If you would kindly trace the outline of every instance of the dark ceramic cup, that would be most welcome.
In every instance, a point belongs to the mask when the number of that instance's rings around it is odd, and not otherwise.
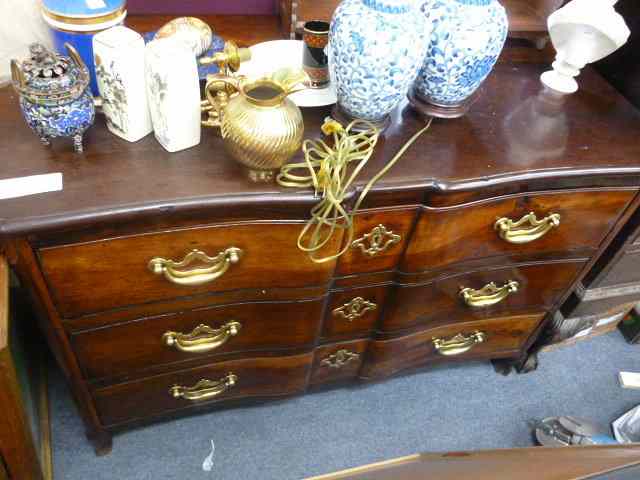
[[[325,48],[328,43],[329,28],[330,26],[328,22],[314,20],[305,23],[303,30],[303,38],[304,42],[303,53],[303,67],[311,81],[309,86],[312,88],[323,88],[329,84],[328,58],[325,52]]]

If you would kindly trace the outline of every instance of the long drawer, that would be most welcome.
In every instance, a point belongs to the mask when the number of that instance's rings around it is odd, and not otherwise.
[[[400,269],[407,272],[418,272],[441,269],[457,263],[494,256],[527,257],[553,253],[580,252],[589,255],[601,242],[635,194],[635,189],[620,190],[547,193],[516,195],[445,208],[424,208],[421,214]]]
[[[188,409],[199,405],[244,398],[289,395],[303,391],[306,386],[313,358],[313,353],[299,355],[269,358],[251,358],[218,363],[211,365],[154,377],[95,390],[93,394],[98,413],[104,426],[108,426],[156,416],[178,410]]]
[[[223,225],[112,239],[72,245],[50,247],[39,250],[42,268],[59,311],[65,318],[121,307],[218,291],[257,288],[299,287],[327,283],[333,272],[335,261],[317,265],[295,246],[302,224],[295,222],[256,222],[244,224]],[[341,240],[337,234],[327,247],[328,252],[336,252]]]
[[[221,306],[147,318],[105,328],[96,329],[71,335],[72,344],[86,376],[91,379],[117,376],[177,362],[196,361],[206,362],[210,356],[262,350],[273,350],[312,346],[320,328],[324,298],[314,300],[291,302],[259,302]]]
[[[431,329],[385,341],[373,341],[369,343],[366,360],[359,375],[366,378],[384,377],[398,372],[404,369],[421,366],[433,361],[441,361],[457,359],[463,360],[510,357],[516,356],[523,347],[544,316],[544,312],[526,315],[512,316],[480,321],[475,321]]]
[[[584,265],[583,261],[565,261],[485,270],[451,277],[439,281],[413,286],[398,286],[392,300],[387,302],[389,306],[380,324],[380,330],[390,332],[422,325],[436,326],[478,319],[483,319],[525,311],[538,311],[548,309],[566,290]]]

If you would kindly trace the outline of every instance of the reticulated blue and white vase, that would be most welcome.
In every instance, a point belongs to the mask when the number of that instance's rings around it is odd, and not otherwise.
[[[419,0],[345,0],[336,9],[331,23],[328,52],[330,76],[337,93],[339,110],[349,117],[368,120],[374,123],[383,124],[389,114],[403,98],[415,79],[424,57],[431,29],[419,11]]]
[[[508,34],[508,21],[505,9],[497,0],[425,0],[421,6],[421,11],[428,22],[433,25],[433,29],[424,62],[420,70],[412,93],[422,101],[432,105],[447,108],[456,108],[468,102],[492,70],[502,50]],[[465,114],[462,108],[460,115]],[[454,114],[445,116],[459,116]]]
[[[19,102],[22,113],[27,123],[45,145],[49,145],[52,137],[69,137],[73,139],[75,150],[79,152],[83,150],[82,140],[85,130],[92,125],[95,115],[94,101],[89,86],[89,73],[78,52],[70,44],[65,45],[70,57],[54,53],[39,44],[32,44],[30,48],[31,58],[21,62],[12,59],[11,65],[13,84],[20,97]]]

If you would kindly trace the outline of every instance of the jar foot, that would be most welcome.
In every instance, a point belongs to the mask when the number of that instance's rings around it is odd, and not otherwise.
[[[79,135],[74,135],[73,138],[74,148],[77,153],[82,153],[83,151],[83,142],[82,144],[83,139],[82,135],[78,134]]]
[[[478,90],[468,98],[456,105],[442,105],[432,101],[424,97],[414,87],[408,91],[408,99],[414,109],[424,118],[433,117],[450,119],[462,117],[468,112],[470,108],[480,95],[482,91]]]
[[[250,181],[256,183],[268,183],[273,181],[275,177],[275,170],[261,170],[247,169],[247,174]]]
[[[331,114],[333,118],[339,122],[345,127],[357,118],[353,116],[348,113],[336,103],[332,109]],[[389,126],[391,119],[389,114],[377,121],[367,120],[371,123],[382,133]],[[361,126],[357,125],[351,129],[354,132],[360,132],[365,130],[365,128],[358,128]]]
[[[51,143],[48,137],[44,136],[41,136],[40,139],[41,143],[45,146],[50,146],[51,144]]]

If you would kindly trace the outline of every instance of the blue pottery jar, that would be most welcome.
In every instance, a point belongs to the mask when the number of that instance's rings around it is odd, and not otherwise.
[[[330,75],[336,89],[339,111],[347,117],[367,120],[383,126],[390,113],[404,97],[415,78],[423,60],[430,33],[430,26],[418,10],[418,2],[411,0],[345,0],[336,9],[331,23],[328,52]]]
[[[421,4],[422,13],[428,22],[434,26],[425,58],[412,91],[414,97],[424,103],[439,107],[444,111],[448,108],[458,112],[450,115],[443,114],[437,116],[458,116],[464,114],[474,94],[493,68],[501,52],[508,34],[508,21],[505,9],[497,0],[427,0]]]
[[[95,73],[92,40],[95,34],[112,27],[123,23],[126,17],[126,0],[42,0],[42,16],[50,28],[54,47],[58,53],[65,53],[64,44],[69,43],[78,51],[89,71],[91,90],[95,96],[99,95]]]
[[[93,97],[89,89],[89,73],[78,53],[71,45],[65,45],[70,57],[63,56],[49,51],[40,44],[32,44],[30,48],[31,58],[21,62],[12,59],[11,65],[13,85],[20,96],[19,102],[22,113],[27,123],[45,145],[50,145],[50,139],[54,137],[69,137],[73,139],[75,151],[83,151],[82,138],[85,131],[93,122],[95,114]]]

